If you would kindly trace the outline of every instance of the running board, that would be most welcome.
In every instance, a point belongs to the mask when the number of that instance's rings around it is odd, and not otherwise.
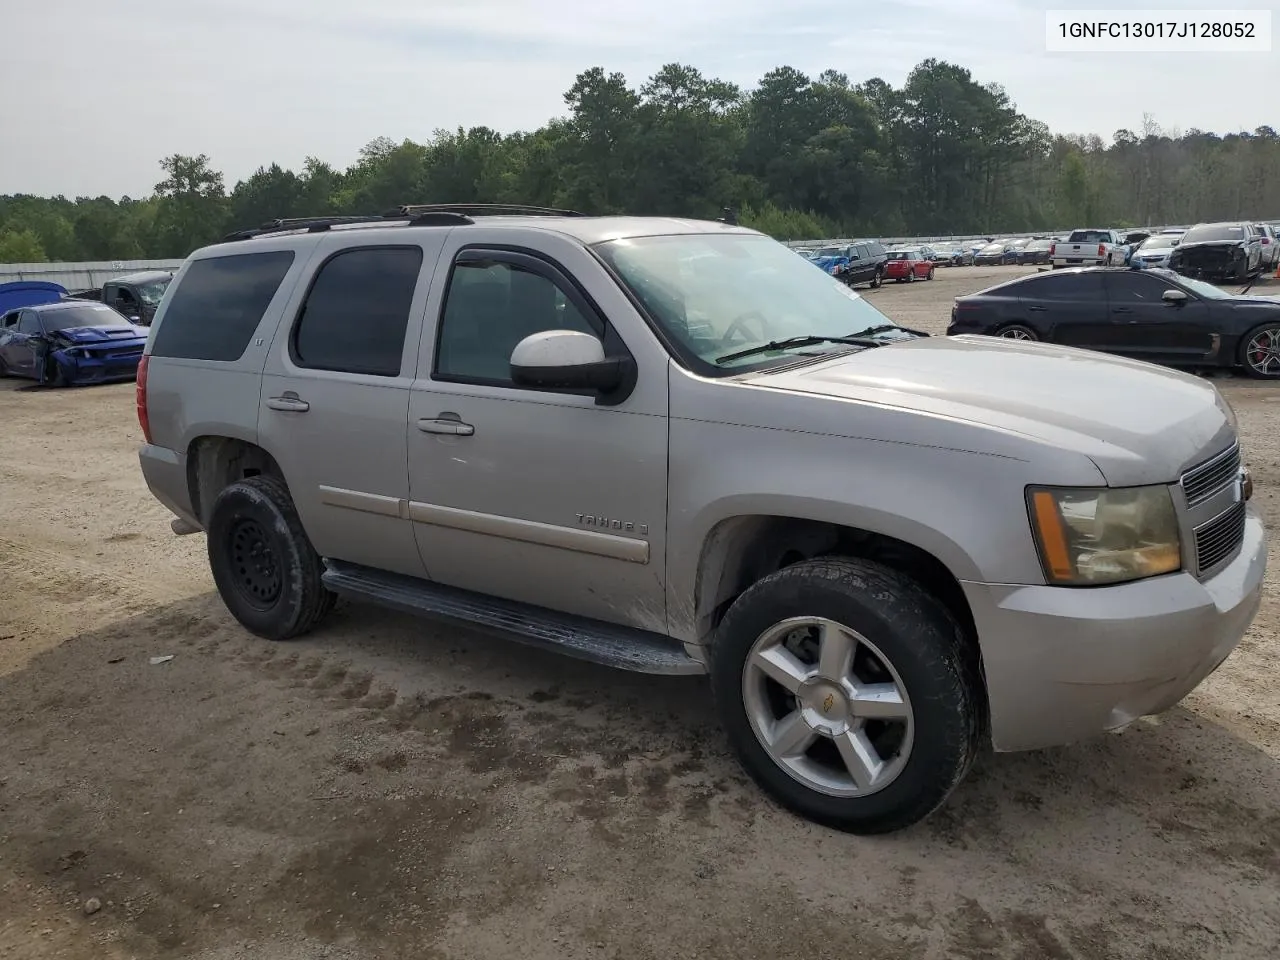
[[[436,620],[456,623],[495,633],[516,641],[610,667],[641,673],[672,675],[696,675],[706,673],[704,665],[687,654],[682,643],[656,633],[551,611],[524,603],[492,597],[415,578],[328,559],[322,581],[327,590],[352,600],[367,602]]]

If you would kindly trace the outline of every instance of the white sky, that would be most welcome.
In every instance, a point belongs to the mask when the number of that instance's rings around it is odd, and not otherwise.
[[[1145,112],[1166,128],[1236,131],[1279,122],[1280,52],[1244,54],[1046,54],[1044,10],[1073,7],[1064,0],[869,0],[650,0],[624,4],[590,0],[0,0],[0,193],[145,196],[160,178],[158,160],[169,153],[208,154],[231,185],[271,161],[297,169],[308,154],[345,167],[374,136],[425,140],[435,128],[487,125],[503,132],[535,128],[565,111],[562,96],[578,73],[594,65],[625,73],[635,88],[666,61],[690,63],[706,74],[751,87],[765,71],[785,63],[814,76],[826,67],[846,72],[855,83],[877,75],[898,87],[917,62],[931,56],[968,67],[980,82],[1001,82],[1022,111],[1061,132],[1110,134],[1120,127],[1139,129]],[[1127,9],[1204,8],[1207,0],[1136,0]],[[1236,0],[1233,6],[1266,9],[1272,3]]]

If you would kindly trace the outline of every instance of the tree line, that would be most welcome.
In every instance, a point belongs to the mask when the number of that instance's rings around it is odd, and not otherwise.
[[[1008,232],[1068,228],[1076,225],[1129,226],[1235,218],[1280,217],[1280,138],[1271,126],[1222,135],[1197,130],[1165,131],[1147,114],[1139,130],[1118,130],[1110,137],[1057,134],[1019,112],[1001,85],[980,83],[962,66],[932,59],[919,63],[899,89],[878,78],[855,84],[834,69],[812,78],[789,66],[771,70],[750,92],[676,62],[663,67],[638,88],[597,66],[580,74],[564,97],[567,113],[535,131],[503,134],[486,127],[437,131],[424,143],[376,138],[345,171],[312,157],[297,172],[272,163],[229,189],[208,156],[171,155],[160,162],[164,177],[148,198],[0,196],[0,263],[180,257],[232,230],[279,217],[379,213],[404,203],[447,202],[529,203],[599,214],[619,213],[713,217],[731,206],[742,222],[782,239]]]

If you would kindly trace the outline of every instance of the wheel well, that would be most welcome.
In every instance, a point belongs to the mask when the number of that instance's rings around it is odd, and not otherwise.
[[[919,547],[885,535],[846,526],[784,517],[739,517],[721,522],[711,533],[704,548],[695,593],[698,635],[708,638],[735,599],[759,579],[796,562],[824,556],[847,556],[876,561],[913,578],[948,608],[964,632],[975,654],[979,655],[976,627],[970,607],[957,579],[940,560]]]
[[[218,493],[230,484],[249,477],[265,474],[284,478],[278,465],[268,452],[256,445],[240,439],[214,436],[204,436],[196,439],[189,445],[187,459],[187,481],[193,512],[200,520],[202,526],[207,526],[210,510]]]

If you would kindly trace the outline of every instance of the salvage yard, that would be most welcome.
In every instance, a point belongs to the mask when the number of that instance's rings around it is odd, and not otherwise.
[[[1226,664],[1173,712],[1083,745],[1031,754],[984,756],[945,808],[911,831],[872,840],[834,833],[780,811],[736,769],[715,722],[706,681],[623,674],[369,607],[344,606],[312,637],[276,646],[250,636],[222,608],[206,566],[203,536],[175,537],[138,471],[133,384],[50,391],[5,379],[0,395],[0,958],[263,960],[410,958],[726,958],[1130,958],[1275,957],[1280,943],[1280,563],[1273,548],[1268,595],[1250,633]],[[1216,381],[1234,406],[1273,544],[1280,544],[1280,386],[1224,377]],[[940,268],[934,281],[862,291],[896,322],[939,334],[953,299],[1028,268]]]

